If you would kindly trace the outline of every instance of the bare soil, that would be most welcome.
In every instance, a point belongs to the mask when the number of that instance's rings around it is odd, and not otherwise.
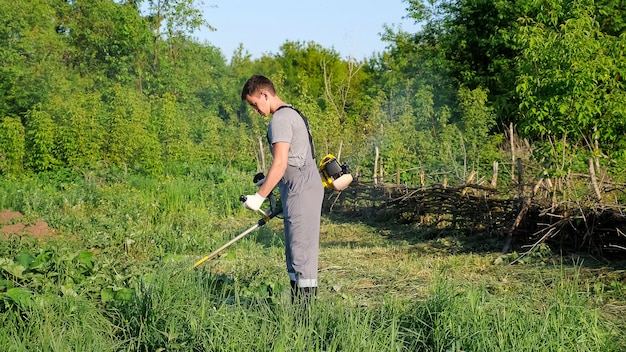
[[[51,237],[56,235],[55,229],[50,227],[45,221],[26,222],[22,220],[25,217],[19,212],[13,211],[5,209],[0,211],[0,237],[5,239],[11,236],[31,236],[40,239]]]

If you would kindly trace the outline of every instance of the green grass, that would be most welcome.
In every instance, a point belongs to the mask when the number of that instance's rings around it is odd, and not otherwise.
[[[236,198],[254,190],[249,184],[250,175],[210,168],[184,177],[153,179],[131,176],[34,177],[0,182],[0,208],[23,212],[23,221],[46,220],[58,233],[46,240],[16,235],[0,241],[0,351],[449,351],[620,351],[626,348],[624,309],[625,304],[623,264],[594,261],[593,257],[558,256],[544,246],[514,265],[508,265],[517,254],[501,255],[499,239],[485,237],[433,236],[416,227],[386,223],[367,223],[361,219],[325,214],[322,222],[319,297],[306,310],[291,304],[283,259],[282,221],[275,219],[194,271],[193,263],[258,221],[257,216],[242,210]]]

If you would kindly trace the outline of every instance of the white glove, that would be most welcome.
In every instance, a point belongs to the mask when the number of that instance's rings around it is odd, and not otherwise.
[[[246,196],[246,200],[243,204],[244,207],[250,210],[256,211],[260,210],[260,208],[262,204],[265,200],[266,198],[261,196],[258,192],[253,195],[248,195]]]

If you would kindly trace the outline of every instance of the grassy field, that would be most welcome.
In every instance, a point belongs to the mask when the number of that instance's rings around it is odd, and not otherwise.
[[[2,227],[24,224],[22,232],[0,234],[0,351],[512,351],[621,351],[625,349],[626,277],[623,262],[582,255],[562,255],[545,245],[512,266],[517,253],[501,254],[502,240],[478,234],[473,236],[437,235],[414,226],[396,224],[392,221],[377,224],[350,214],[323,214],[318,299],[306,308],[290,304],[283,258],[282,222],[276,218],[195,270],[192,264],[259,220],[241,208],[237,196],[252,192],[251,175],[217,168],[190,171],[188,176],[153,179],[109,172],[72,175],[41,175],[35,178],[0,180],[0,208],[24,215],[4,221]],[[44,220],[49,231],[35,236],[27,233],[28,226]]]

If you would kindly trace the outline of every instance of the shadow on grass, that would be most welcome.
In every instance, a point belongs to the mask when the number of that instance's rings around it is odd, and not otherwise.
[[[495,231],[485,228],[459,228],[451,218],[442,216],[438,219],[428,219],[428,225],[413,219],[409,220],[400,213],[388,210],[380,206],[375,206],[358,208],[354,207],[350,208],[337,206],[332,210],[325,206],[323,217],[334,223],[363,224],[371,227],[386,240],[395,245],[411,245],[413,250],[431,253],[435,251],[439,253],[452,255],[459,254],[500,255],[504,257],[511,257],[510,262],[514,261],[515,257],[526,255],[532,258],[591,269],[601,269],[605,271],[626,270],[626,259],[622,253],[600,253],[589,251],[576,250],[577,246],[567,242],[568,238],[567,234],[549,239],[540,245],[531,235],[537,231],[540,221],[529,214],[529,219],[517,229],[508,253],[502,251],[508,236],[500,230]],[[352,246],[358,243],[359,246],[368,246],[367,242],[363,243],[351,239],[344,242],[330,242],[331,246]],[[543,248],[542,253],[534,254],[539,248]]]

